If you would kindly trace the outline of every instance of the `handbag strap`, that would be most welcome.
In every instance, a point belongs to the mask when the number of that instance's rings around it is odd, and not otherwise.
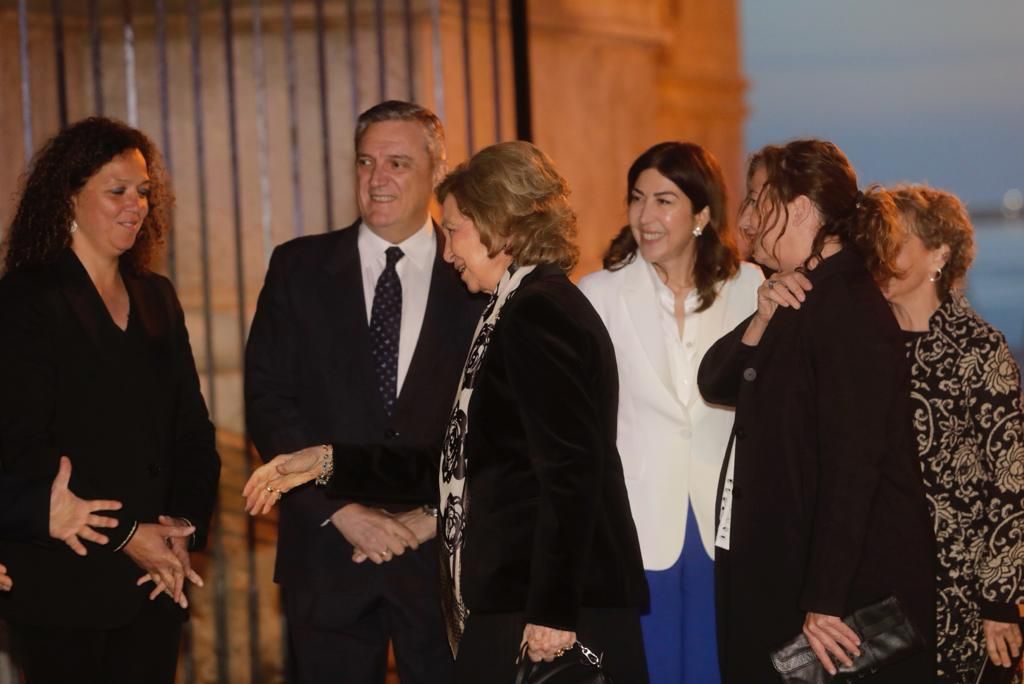
[[[527,654],[528,647],[525,641],[521,646],[519,654],[516,660],[517,667],[515,684],[530,684],[530,678],[537,663],[531,660]],[[564,656],[568,656],[573,651],[578,651],[581,656],[592,666],[598,670],[602,670],[603,654],[598,654],[577,640],[566,651]]]

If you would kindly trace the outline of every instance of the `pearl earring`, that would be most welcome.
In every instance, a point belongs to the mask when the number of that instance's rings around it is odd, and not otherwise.
[[[929,282],[936,282],[940,280],[942,276],[942,269],[937,267],[934,274],[929,277]]]
[[[695,225],[692,231],[692,235],[695,237],[699,237],[702,233],[703,232],[703,228],[701,225],[697,224],[698,225]]]
[[[73,219],[70,224],[69,233],[74,233],[78,230],[78,226],[77,222]]]

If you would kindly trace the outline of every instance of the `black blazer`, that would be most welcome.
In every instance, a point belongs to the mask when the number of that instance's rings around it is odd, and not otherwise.
[[[246,352],[245,392],[248,428],[263,459],[322,443],[335,444],[336,483],[349,485],[341,491],[349,501],[407,507],[436,502],[441,439],[471,338],[486,298],[470,295],[443,256],[440,231],[435,229],[438,245],[422,329],[392,417],[388,420],[373,375],[356,223],[344,230],[291,240],[274,250],[252,325]],[[320,525],[343,504],[309,484],[281,500],[275,580],[283,584],[294,584],[318,590],[336,590],[373,571],[372,564],[351,563],[352,548],[333,527]]]
[[[42,479],[30,480],[8,475],[0,475],[0,539],[15,540],[45,540],[49,535],[49,502],[51,482]],[[1,565],[4,558],[0,558]]]
[[[853,248],[845,248],[808,273],[813,286],[800,310],[779,307],[756,348],[741,343],[750,318],[717,342],[703,358],[697,380],[706,401],[738,407],[733,432],[735,451],[730,547],[726,563],[717,563],[723,640],[719,644],[727,682],[776,681],[767,654],[800,632],[807,611],[841,616],[895,593],[919,630],[930,640],[934,632],[934,542],[911,430],[908,368],[900,330],[884,298]]]
[[[13,620],[37,624],[106,628],[129,622],[147,599],[149,588],[134,585],[142,573],[126,554],[117,550],[137,523],[155,523],[161,514],[188,518],[198,529],[191,548],[203,545],[217,492],[220,463],[215,447],[214,434],[202,396],[180,304],[168,279],[154,274],[123,275],[131,303],[128,331],[117,329],[85,270],[72,251],[66,250],[53,265],[7,275],[0,283],[0,454],[5,471],[16,476],[50,482],[56,474],[60,454],[72,458],[71,488],[79,497],[122,500],[125,508],[113,514],[120,522],[105,546],[90,545],[88,557],[79,557],[57,540],[43,545],[3,542],[0,554],[16,581],[14,591],[0,598],[0,611]],[[158,598],[172,610],[170,599]]]
[[[648,596],[636,530],[632,518],[616,443],[618,380],[614,351],[606,329],[589,302],[555,265],[541,265],[524,279],[518,291],[506,303],[494,330],[468,410],[469,432],[464,446],[468,467],[468,505],[461,579],[466,605],[471,613],[502,613],[524,611],[528,622],[569,630],[576,629],[580,607],[646,608]]]

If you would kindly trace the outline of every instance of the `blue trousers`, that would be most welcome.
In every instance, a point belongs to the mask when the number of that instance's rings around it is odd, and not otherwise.
[[[651,595],[651,612],[641,618],[641,623],[651,684],[720,684],[721,680],[718,664],[715,614],[714,563],[704,549],[692,510],[688,506],[684,547],[679,559],[671,568],[663,571],[650,571],[646,573]]]

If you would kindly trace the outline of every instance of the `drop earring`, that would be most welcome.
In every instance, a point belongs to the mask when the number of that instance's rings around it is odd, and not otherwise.
[[[703,226],[702,226],[698,224],[696,225],[695,225],[692,231],[692,235],[695,237],[699,237],[702,234],[703,230]]]
[[[929,277],[929,281],[934,283],[940,280],[942,276],[942,268],[937,268],[934,274]]]
[[[77,222],[73,219],[72,220],[69,229],[69,233],[74,233],[78,230],[78,226]]]

